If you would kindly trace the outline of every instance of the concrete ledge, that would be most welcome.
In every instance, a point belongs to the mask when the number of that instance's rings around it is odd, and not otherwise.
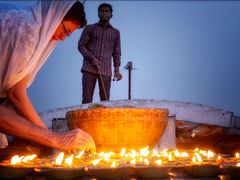
[[[171,115],[176,115],[176,120],[181,120],[199,123],[215,125],[225,127],[230,127],[234,126],[233,117],[233,113],[228,111],[224,111],[224,110],[206,106],[198,104],[183,102],[176,101],[160,100],[117,100],[113,101],[106,101],[97,103],[103,106],[113,107],[130,106],[134,107],[155,108],[167,108]],[[52,120],[55,118],[64,118],[67,111],[78,109],[85,109],[92,105],[97,104],[95,103],[91,103],[87,104],[60,108],[40,113],[40,116],[46,124],[48,128],[52,128]]]

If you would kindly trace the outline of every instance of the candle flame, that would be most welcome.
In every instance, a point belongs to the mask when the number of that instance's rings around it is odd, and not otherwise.
[[[194,155],[192,158],[192,162],[195,163],[197,162],[196,157]]]
[[[153,149],[152,153],[152,157],[160,157],[160,155],[156,149]]]
[[[61,165],[64,157],[64,153],[62,151],[57,157],[54,163],[56,165]]]
[[[99,154],[98,152],[98,156],[103,157],[105,153],[104,152],[100,152]]]
[[[144,163],[147,165],[149,165],[149,160],[146,158],[144,158]]]
[[[168,149],[164,149],[162,152],[162,156],[168,158],[169,154],[168,156]]]
[[[176,149],[174,152],[175,157],[181,157],[181,156],[180,152]]]
[[[26,163],[33,160],[36,156],[37,158],[37,155],[36,154],[32,154],[34,155],[22,156],[16,155],[11,158],[10,163],[11,165],[15,165],[20,163],[23,162],[21,163]]]
[[[138,154],[135,150],[131,150],[131,151],[130,155],[129,153],[130,157],[134,158],[139,155]]]
[[[189,154],[186,152],[181,152],[181,157],[189,157]]]
[[[207,151],[203,150],[201,150],[198,152],[206,157],[208,155]]]
[[[195,148],[194,151],[194,152],[198,152],[199,150],[199,148]]]
[[[168,160],[171,161],[175,161],[175,157],[173,156],[173,152],[170,152],[168,156]]]
[[[114,161],[111,163],[111,167],[116,167],[117,165],[118,164]]]
[[[158,160],[157,160],[154,162],[158,165],[162,165],[162,160],[160,159]]]
[[[207,159],[210,159],[214,157],[214,153],[212,151],[208,150],[207,155]]]
[[[195,156],[193,156],[192,161],[194,163],[199,163],[197,164],[202,163],[203,160],[202,159],[201,155],[199,153],[195,152]]]
[[[35,154],[31,155],[29,155],[23,158],[22,161],[24,163],[29,162],[27,161],[32,161],[33,159],[37,157],[37,155]]]
[[[80,159],[84,153],[85,151],[83,149],[82,152],[81,150],[77,156],[74,157]]]
[[[152,164],[159,165],[170,163],[172,162],[181,163],[180,161],[183,160],[183,163],[194,164],[210,163],[219,164],[228,160],[224,158],[219,155],[215,155],[211,150],[202,150],[197,148],[192,151],[189,151],[189,155],[187,152],[183,152],[177,149],[171,150],[165,149],[162,151],[158,151],[156,148],[150,151],[148,146],[137,151],[133,149],[131,150],[124,148],[122,148],[119,154],[112,152],[103,152],[92,154],[82,156],[85,152],[84,150],[80,151],[76,156],[72,154],[66,158],[63,156],[66,156],[63,152],[59,153],[55,160],[51,165],[63,166],[67,166],[69,167],[79,165],[78,163],[86,163],[86,167],[91,164],[95,166],[96,165],[100,164],[100,166],[116,167],[120,165],[130,164],[135,165],[135,164],[140,165],[148,165]],[[10,161],[11,165],[24,165],[24,163],[33,163],[32,161],[38,156],[34,154],[27,156],[22,156],[16,155],[12,157]],[[236,153],[232,161],[234,161],[234,166],[240,167],[240,163],[239,159],[240,154]],[[83,158],[82,160],[78,160],[74,158]],[[36,162],[41,160],[37,158]],[[33,165],[36,165],[35,161],[34,163]]]
[[[65,164],[68,164],[66,165],[71,166],[73,162],[73,153],[71,156],[65,159]]]
[[[144,162],[144,161],[143,157],[141,157],[137,160],[140,162]]]
[[[144,157],[147,157],[149,155],[150,151],[148,150],[148,146],[147,146],[144,148],[140,149],[140,155]]]
[[[217,160],[221,160],[222,158],[219,154],[217,157]]]
[[[94,165],[94,166],[98,164],[102,159],[103,158],[100,158],[92,161],[92,165]]]
[[[132,159],[130,162],[130,164],[136,164],[136,159]]]
[[[16,155],[12,157],[10,162],[12,166],[13,165],[17,165],[15,164],[22,162],[20,161],[19,160],[19,155]]]
[[[110,160],[110,157],[114,155],[114,153],[112,152],[108,152],[110,153],[105,153],[103,157],[103,159],[107,162],[111,161]]]
[[[123,147],[120,153],[120,156],[123,157],[124,157],[125,153],[126,153],[126,149],[124,148]]]

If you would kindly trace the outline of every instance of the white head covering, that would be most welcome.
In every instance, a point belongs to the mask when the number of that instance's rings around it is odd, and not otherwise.
[[[44,63],[56,45],[58,41],[50,41],[50,39],[68,11],[77,0],[60,1],[56,0],[40,1],[33,5],[22,7],[14,5],[4,4],[0,4],[0,97],[6,97],[6,91],[29,74],[31,80],[27,83],[29,87],[40,68]]]

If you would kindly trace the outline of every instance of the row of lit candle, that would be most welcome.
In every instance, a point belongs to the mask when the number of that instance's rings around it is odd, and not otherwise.
[[[220,163],[225,160],[220,155],[216,156],[213,152],[209,150],[207,151],[196,148],[188,153],[184,151],[184,153],[176,149],[172,150],[165,149],[161,151],[154,149],[151,151],[146,147],[138,151],[134,150],[127,150],[123,147],[120,153],[108,152],[102,152],[93,154],[93,155],[85,153],[84,151],[81,151],[76,155],[71,154],[66,156],[63,152],[59,153],[58,155],[52,163],[52,165],[58,167],[62,166],[67,167],[71,167],[78,164],[73,162],[77,162],[78,159],[86,160],[81,162],[82,164],[87,161],[89,165],[96,166],[101,163],[111,167],[117,167],[123,164],[127,164],[134,165],[138,164],[149,165],[151,164],[156,165],[163,165],[176,162],[181,163],[184,165],[186,162],[190,164],[201,164],[205,162],[216,163]],[[11,158],[10,163],[12,165],[21,165],[21,164],[34,162],[37,156],[38,155],[22,156],[15,155]],[[240,160],[239,153],[236,153],[234,158],[236,161],[236,166],[240,167]]]

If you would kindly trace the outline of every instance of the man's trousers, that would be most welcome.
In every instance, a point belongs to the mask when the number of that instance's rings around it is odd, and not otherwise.
[[[98,80],[99,90],[100,100],[102,101],[109,100],[110,96],[111,77],[112,76],[108,76],[102,75],[102,77],[103,83],[102,85],[102,82],[99,74],[95,74],[88,72],[84,71],[82,77],[82,104],[88,103],[92,102],[94,91],[96,83],[97,79]],[[104,85],[106,92],[106,96],[105,98],[104,88],[103,90],[103,85],[104,83]]]

